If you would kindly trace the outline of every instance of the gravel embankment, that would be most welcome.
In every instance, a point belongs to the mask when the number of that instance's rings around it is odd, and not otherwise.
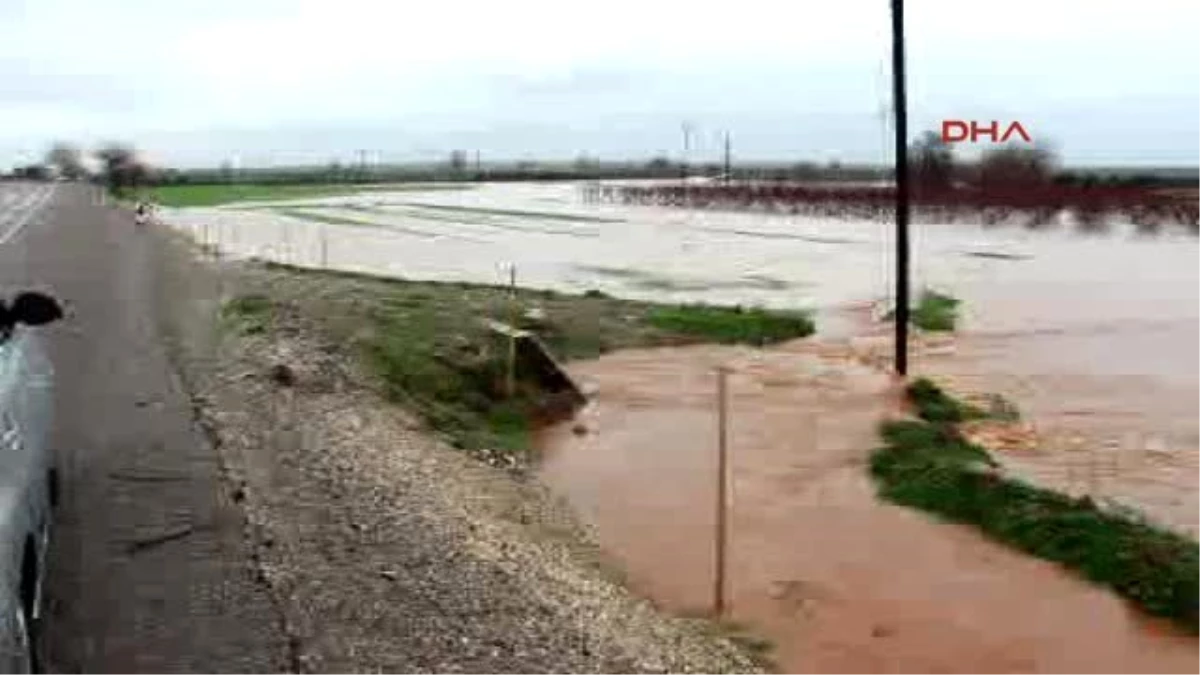
[[[570,672],[745,672],[758,670],[748,652],[703,621],[668,617],[626,592],[607,569],[587,532],[539,485],[477,462],[430,436],[403,410],[384,401],[335,344],[326,343],[298,312],[284,316],[274,331],[247,337],[227,332],[213,341],[212,299],[253,278],[254,268],[233,265],[219,276],[189,260],[177,239],[165,239],[163,261],[173,270],[181,293],[165,308],[172,317],[174,346],[200,419],[220,448],[225,476],[247,516],[261,582],[270,589],[290,641],[291,667],[301,671]]]

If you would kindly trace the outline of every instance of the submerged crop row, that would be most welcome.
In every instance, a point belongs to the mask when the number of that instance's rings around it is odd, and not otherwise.
[[[993,222],[1010,217],[1026,218],[1032,226],[1051,224],[1059,214],[1070,213],[1083,225],[1093,225],[1110,216],[1126,217],[1139,226],[1149,229],[1165,224],[1185,225],[1195,232],[1200,228],[1200,208],[1195,195],[1134,186],[1124,187],[1042,184],[1029,186],[921,188],[913,191],[912,202],[916,216],[943,220],[976,219]],[[706,209],[745,210],[852,218],[880,218],[890,216],[895,200],[895,189],[890,186],[818,186],[797,184],[738,183],[734,184],[614,185],[593,184],[583,188],[584,201]]]

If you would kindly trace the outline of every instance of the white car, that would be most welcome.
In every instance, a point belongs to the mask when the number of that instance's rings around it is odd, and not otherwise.
[[[58,477],[53,454],[48,445],[53,413],[53,370],[36,332],[30,328],[62,319],[62,310],[56,300],[42,293],[24,292],[10,303],[0,302],[0,672],[35,672],[40,669],[38,631],[41,620],[41,592],[53,510],[58,498]]]

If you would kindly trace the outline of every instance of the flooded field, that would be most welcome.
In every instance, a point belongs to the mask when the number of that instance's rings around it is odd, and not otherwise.
[[[575,185],[515,185],[451,192],[371,194],[307,202],[168,212],[166,220],[233,255],[423,279],[501,282],[513,262],[521,285],[575,291],[597,289],[627,298],[817,308],[820,337],[763,351],[709,347],[615,354],[569,367],[598,388],[595,404],[583,414],[590,432],[578,437],[568,427],[549,429],[541,440],[547,459],[543,475],[597,524],[601,537],[641,590],[665,605],[687,610],[706,607],[710,593],[714,434],[715,366],[733,365],[731,439],[734,496],[733,614],[763,627],[776,642],[784,669],[804,671],[1196,671],[1197,641],[1140,619],[1115,597],[1046,564],[990,544],[968,529],[938,524],[915,512],[875,502],[863,463],[876,442],[875,423],[895,401],[887,372],[887,327],[869,320],[875,303],[890,291],[891,229],[876,223],[581,203]],[[1001,393],[1021,408],[1022,423],[986,440],[1009,467],[1045,485],[1116,499],[1180,531],[1197,531],[1200,382],[1200,275],[1196,237],[1178,231],[1142,236],[1129,225],[1116,222],[1107,233],[1083,235],[1063,225],[1035,231],[1018,227],[924,224],[914,228],[914,287],[932,286],[964,300],[957,336],[925,340],[912,370],[939,378],[960,393]]]
[[[597,525],[602,542],[624,565],[635,588],[674,610],[696,612],[712,607],[717,433],[715,367],[730,365],[731,551],[728,565],[732,617],[758,627],[775,643],[782,672],[1194,672],[1198,665],[1196,639],[1139,618],[1123,601],[1055,566],[988,542],[970,528],[937,523],[916,511],[875,501],[865,462],[877,442],[876,423],[897,399],[888,376],[858,361],[850,348],[801,341],[766,351],[707,347],[618,353],[573,366],[576,376],[599,389],[593,405],[580,416],[589,429],[583,436],[564,425],[543,434],[544,479],[564,492]]]
[[[583,204],[576,184],[504,184],[463,191],[385,193],[381,191],[355,197],[330,198],[272,208],[193,209],[173,211],[167,216],[173,224],[194,228],[230,252],[272,259],[287,259],[301,265],[360,269],[426,279],[462,279],[491,282],[508,276],[497,267],[516,263],[521,285],[583,291],[594,287],[619,296],[724,303],[754,303],[772,306],[823,305],[885,292],[887,243],[879,238],[879,227],[868,223],[841,223],[831,229],[827,223],[787,217],[766,218],[745,214],[698,214],[659,208]]]

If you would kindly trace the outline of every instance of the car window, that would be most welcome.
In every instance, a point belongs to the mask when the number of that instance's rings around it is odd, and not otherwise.
[[[5,672],[27,672],[27,648],[23,641],[23,632],[15,603],[0,603],[0,668]]]
[[[0,338],[0,400],[5,399],[13,387],[19,371],[19,349],[17,339],[12,334]]]
[[[11,447],[18,440],[19,430],[19,426],[10,408],[6,408],[0,411],[0,447],[5,448]]]

